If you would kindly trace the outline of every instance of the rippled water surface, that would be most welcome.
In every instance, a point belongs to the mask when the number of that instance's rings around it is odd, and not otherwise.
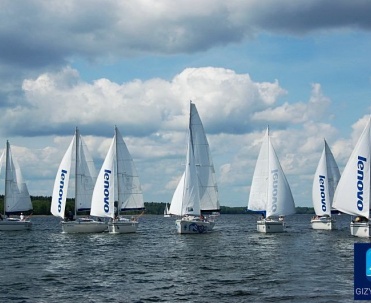
[[[267,235],[255,232],[257,216],[253,215],[223,215],[218,219],[214,233],[195,235],[179,235],[175,232],[175,219],[149,215],[141,217],[138,233],[117,235],[105,234],[62,234],[58,218],[50,217],[33,218],[33,231],[17,232],[0,232],[1,241],[0,250],[0,302],[192,302],[353,302],[353,243],[370,241],[350,236],[349,227],[350,217],[346,215],[336,216],[340,228],[335,231],[317,231],[310,229],[310,215],[295,215],[287,218],[287,233]]]

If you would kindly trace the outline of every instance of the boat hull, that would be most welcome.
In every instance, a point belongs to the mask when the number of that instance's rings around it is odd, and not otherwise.
[[[1,221],[0,222],[0,231],[15,231],[30,230],[32,227],[32,222],[28,220],[21,221],[19,220],[9,220],[5,219]]]
[[[107,231],[107,225],[105,222],[95,221],[94,220],[90,221],[83,221],[78,220],[74,221],[68,221],[62,222],[62,232],[65,233],[100,233],[106,231]]]
[[[129,220],[125,221],[120,220],[118,221],[109,222],[108,225],[108,229],[109,233],[115,233],[113,234],[122,233],[135,233],[137,230],[139,224],[138,221],[133,221]]]
[[[336,222],[334,219],[330,218],[319,218],[315,219],[312,219],[311,222],[312,229],[321,230],[332,230],[336,229]]]
[[[368,222],[352,222],[350,223],[350,227],[351,235],[354,236],[360,237],[364,237],[366,238],[371,236],[370,233],[370,223]]]
[[[204,233],[211,232],[215,225],[215,222],[208,221],[194,220],[188,220],[178,219],[180,220],[176,220],[177,232],[180,234],[199,234]]]
[[[267,233],[279,233],[284,232],[284,225],[285,225],[284,221],[278,220],[268,220],[270,221],[264,220],[261,220],[257,221],[257,230],[258,232]]]

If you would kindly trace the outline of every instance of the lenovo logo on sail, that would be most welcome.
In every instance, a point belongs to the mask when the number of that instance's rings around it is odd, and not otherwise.
[[[327,208],[326,207],[326,203],[325,186],[325,176],[321,176],[320,174],[319,178],[320,192],[322,208],[322,210],[325,212]]]
[[[357,174],[357,180],[358,178],[357,185],[357,190],[358,188],[357,197],[357,207],[359,211],[362,211],[363,209],[363,190],[364,186],[363,182],[364,176],[364,169],[365,163],[367,160],[366,158],[359,156],[358,155],[358,159],[357,166],[358,167]]]
[[[61,171],[60,180],[59,194],[58,203],[58,211],[60,214],[62,207],[63,193],[65,183],[64,181],[66,177],[67,171],[62,169]]]
[[[108,213],[109,211],[109,199],[110,191],[109,193],[110,181],[110,177],[111,171],[109,170],[105,170],[104,173],[104,209],[105,213]]]
[[[277,203],[278,185],[278,170],[276,169],[271,171],[272,175],[273,182],[272,187],[273,187],[272,192],[272,211],[273,213],[276,212],[277,208]]]

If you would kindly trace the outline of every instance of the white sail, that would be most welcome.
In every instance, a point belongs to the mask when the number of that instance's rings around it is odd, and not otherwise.
[[[209,146],[206,137],[203,126],[195,105],[190,102],[190,113],[188,137],[188,142],[186,158],[186,168],[173,195],[170,206],[169,213],[178,216],[191,215],[200,216],[202,211],[219,211],[220,207],[218,197],[218,193],[215,178],[215,174],[209,150]]]
[[[267,192],[268,184],[269,160],[269,139],[268,128],[264,137],[256,164],[253,176],[250,192],[248,204],[248,209],[255,211],[265,211],[268,197]]]
[[[169,217],[170,216],[169,207],[167,203],[165,204],[164,215],[165,217]]]
[[[23,180],[20,168],[16,160],[13,158],[9,142],[7,140],[6,147],[6,156],[5,189],[5,213],[11,213],[31,210],[33,209],[31,200],[26,184]]]
[[[345,167],[335,192],[333,207],[347,214],[369,218],[370,210],[370,163],[371,149],[370,128],[371,118],[370,118],[357,143]]]
[[[143,196],[139,179],[134,163],[123,139],[117,128],[115,126],[115,134],[105,160],[98,176],[96,184],[94,188],[92,202],[91,215],[98,216],[115,218],[114,203],[117,199],[119,210],[135,210],[144,209],[144,203]]]
[[[173,215],[182,216],[182,204],[184,189],[185,173],[184,171],[181,178],[173,195],[170,206],[169,211],[170,214]]]
[[[3,167],[5,156],[6,158],[6,149],[4,149],[0,157],[0,174],[1,172]]]
[[[184,178],[184,182],[185,186],[183,194],[182,207],[181,215],[194,215],[199,216],[201,213],[199,186],[198,180],[197,173],[194,161],[194,157],[192,141],[192,136],[190,136],[189,145],[188,143],[187,159],[185,173]]]
[[[325,216],[323,215],[331,216],[331,209],[335,190],[340,179],[340,172],[334,157],[325,139],[324,144],[324,148],[318,165],[315,173],[313,182],[312,191],[312,199],[315,212],[317,216]]]
[[[132,210],[139,210],[144,209],[144,204],[143,195],[139,178],[134,162],[122,137],[118,129],[115,127],[116,145],[116,152],[118,187],[118,204],[121,211]]]
[[[115,163],[116,136],[115,135],[112,141],[110,147],[100,171],[98,175],[96,183],[93,192],[91,208],[90,214],[94,216],[103,217],[109,217],[114,218],[115,214],[114,208],[115,194],[115,179],[114,177],[116,172]]]
[[[79,211],[90,210],[91,206],[92,195],[97,176],[96,171],[93,160],[82,137],[80,135],[78,129],[76,129],[77,137],[76,135],[77,149],[76,154],[75,193],[75,200],[76,210]]]
[[[295,205],[291,190],[269,136],[269,131],[267,128],[259,154],[255,169],[251,187],[248,205],[248,209],[258,211],[266,211],[266,216],[283,216],[295,213]]]
[[[197,174],[199,182],[199,189],[201,209],[203,211],[219,211],[220,207],[215,172],[209,148],[209,146],[204,129],[195,104],[191,103],[190,108],[191,115],[190,120],[190,128],[192,136],[192,140],[194,156]]]
[[[71,174],[71,166],[73,154],[73,150],[75,143],[75,138],[76,134],[75,134],[60,164],[55,180],[52,197],[51,208],[51,213],[55,216],[59,217],[64,218],[65,214],[65,210],[67,194],[68,190],[69,182]]]
[[[266,217],[275,216],[283,216],[293,214],[295,213],[295,206],[294,201],[291,190],[278,158],[269,137],[269,164],[268,187],[268,197],[266,213]]]

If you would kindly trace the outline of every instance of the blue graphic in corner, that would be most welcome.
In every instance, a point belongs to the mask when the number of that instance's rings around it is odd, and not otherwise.
[[[371,281],[371,248],[369,248],[366,253],[366,259],[365,264],[366,262],[366,276],[369,281]]]
[[[371,300],[371,243],[354,243],[354,300]]]

